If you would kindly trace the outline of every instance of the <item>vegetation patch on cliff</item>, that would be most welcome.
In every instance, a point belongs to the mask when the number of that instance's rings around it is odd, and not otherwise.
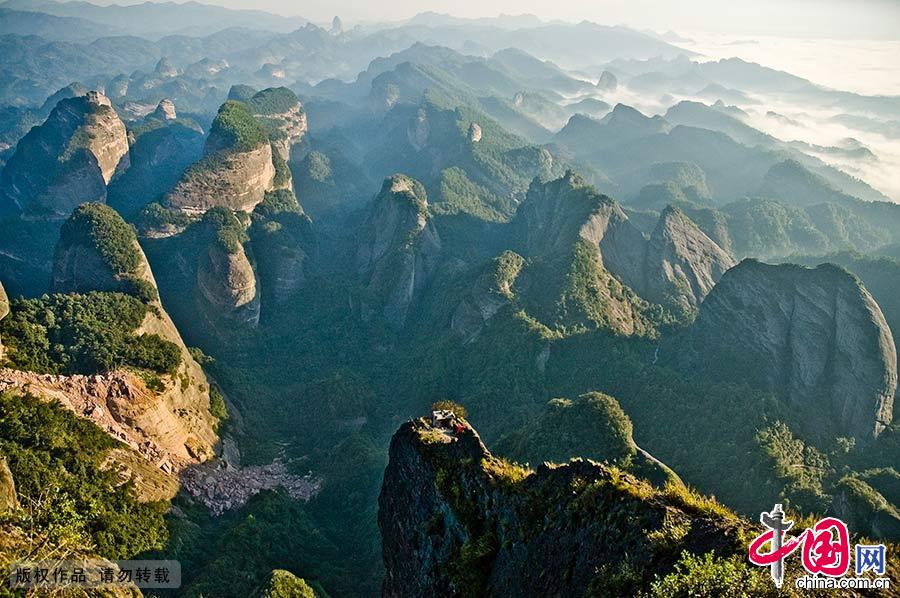
[[[210,135],[215,150],[250,151],[268,142],[268,135],[265,129],[253,115],[245,103],[229,100],[221,106],[211,126]]]
[[[137,501],[131,482],[122,483],[117,471],[102,468],[102,464],[108,452],[120,444],[90,421],[80,418],[57,404],[44,402],[34,397],[0,393],[0,453],[5,455],[14,479],[22,508],[4,515],[2,523],[33,539],[26,554],[0,554],[0,558],[34,558],[35,554],[54,554],[54,558],[64,558],[68,554],[90,551],[108,559],[127,559],[145,551],[162,547],[168,536],[163,517],[167,505],[161,503],[141,503]]]
[[[46,295],[38,299],[19,299],[12,302],[10,316],[0,322],[4,342],[8,349],[5,358],[8,365],[17,369],[52,374],[94,374],[122,367],[128,367],[163,374],[173,374],[181,362],[181,354],[177,345],[154,334],[133,334],[152,308],[132,296],[120,293],[93,292],[85,294],[62,294]]]
[[[153,285],[142,278],[138,273],[142,260],[134,227],[124,221],[114,209],[99,203],[85,203],[78,207],[61,228],[58,252],[76,246],[88,247],[97,251],[103,262],[109,269],[115,279],[124,283],[123,290],[145,301],[154,301],[157,297],[157,292]]]

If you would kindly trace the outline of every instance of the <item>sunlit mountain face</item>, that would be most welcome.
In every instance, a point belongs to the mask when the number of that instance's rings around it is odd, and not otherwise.
[[[900,428],[895,418],[900,324],[900,88],[897,6],[880,1],[734,5],[705,2],[596,6],[417,5],[410,0],[377,11],[359,4],[293,6],[146,2],[129,5],[12,0],[0,4],[0,403],[0,565],[13,567],[10,592],[61,592],[51,570],[72,562],[109,592],[169,596],[563,596],[801,595],[808,580],[842,580],[873,588],[900,585]],[[828,535],[833,562],[809,557]]]

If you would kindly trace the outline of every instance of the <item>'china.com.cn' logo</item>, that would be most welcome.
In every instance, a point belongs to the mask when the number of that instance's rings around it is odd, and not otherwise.
[[[794,552],[802,548],[802,563],[805,570],[816,579],[838,578],[846,575],[850,569],[851,559],[851,545],[847,526],[842,520],[832,517],[823,518],[812,527],[795,536],[788,536],[787,532],[793,527],[794,522],[786,519],[781,504],[776,504],[771,512],[761,512],[760,521],[767,530],[752,541],[749,547],[749,560],[756,565],[770,567],[771,576],[776,586],[781,588],[785,573],[785,559]],[[885,575],[886,561],[886,550],[884,544],[874,545],[855,544],[855,572],[857,576],[870,572],[880,576]],[[824,587],[862,587],[873,582],[872,578],[853,578]],[[873,580],[890,584],[887,578]],[[865,587],[888,587],[882,584]]]

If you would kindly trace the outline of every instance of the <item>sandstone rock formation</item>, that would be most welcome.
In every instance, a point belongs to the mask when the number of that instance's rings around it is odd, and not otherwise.
[[[416,117],[411,120],[407,129],[407,138],[409,142],[417,151],[421,151],[425,147],[430,133],[430,129],[427,112],[421,108],[417,112]]]
[[[574,460],[564,466],[542,465],[534,472],[499,460],[486,449],[475,432],[467,426],[460,435],[437,429],[420,420],[403,424],[392,439],[380,497],[378,518],[385,569],[383,596],[541,596],[638,595],[654,576],[669,573],[682,549],[697,555],[712,552],[719,556],[743,555],[746,550],[739,536],[740,520],[696,506],[681,496],[660,491],[620,471],[588,461]],[[652,541],[672,525],[684,531],[671,544]],[[627,560],[632,576],[618,587],[611,580]]]
[[[118,291],[136,294],[152,306],[135,334],[155,334],[179,347],[182,361],[173,375],[161,375],[165,389],[152,392],[136,374],[123,371],[94,376],[56,376],[5,370],[0,375],[0,390],[11,388],[25,389],[44,398],[57,399],[78,414],[91,417],[114,436],[125,441],[162,468],[173,471],[187,464],[204,460],[212,455],[217,438],[215,430],[216,420],[209,412],[210,398],[209,383],[202,369],[189,352],[176,327],[159,301],[156,282],[134,232],[110,207],[96,204],[87,204],[80,207],[62,229],[53,276],[53,291],[58,292]],[[108,257],[112,247],[121,249],[115,260]]]
[[[599,89],[606,91],[614,91],[617,89],[618,83],[617,79],[614,74],[608,71],[604,70],[601,75],[596,85]]]
[[[511,251],[507,251],[502,254],[479,276],[467,297],[461,302],[452,315],[450,326],[452,333],[465,344],[473,342],[492,318],[513,296],[513,288],[517,283],[517,279],[524,266],[524,259],[519,255]]]
[[[207,139],[204,158],[190,167],[167,196],[165,200],[169,207],[175,208],[190,215],[201,215],[213,207],[224,207],[229,209],[249,212],[264,199],[266,192],[275,189],[276,170],[273,161],[272,145],[263,126],[242,102],[228,101],[220,109]]]
[[[216,206],[226,207],[233,210],[250,211],[263,200],[266,192],[274,188],[275,170],[272,161],[272,147],[267,143],[247,151],[233,152],[225,152],[208,156],[192,166],[167,197],[167,201],[170,206],[192,215],[199,215]]]
[[[356,260],[357,272],[366,288],[363,304],[363,316],[368,319],[376,309],[393,328],[402,328],[413,305],[431,280],[437,266],[441,251],[441,240],[428,214],[428,206],[424,187],[418,182],[404,175],[395,175],[386,179],[362,228],[358,241]]]
[[[216,440],[212,419],[208,412],[208,391],[201,391],[201,385],[206,385],[206,378],[194,362],[182,365],[176,377],[165,377],[165,390],[158,392],[149,390],[141,378],[131,372],[119,370],[91,376],[77,375],[68,376],[44,374],[0,368],[0,391],[13,390],[28,392],[45,400],[56,401],[76,414],[91,420],[111,436],[125,443],[162,471],[168,473],[174,473],[191,464],[198,463],[211,457]],[[152,321],[149,316],[143,327],[147,332],[168,333],[175,329],[166,321]],[[182,379],[188,382],[187,389],[182,389]]]
[[[666,207],[645,249],[644,263],[641,272],[641,280],[626,281],[638,294],[650,301],[666,305],[677,305],[684,309],[696,308],[728,269],[735,265],[733,258],[704,233],[682,212],[676,208]]]
[[[82,97],[67,98],[59,102],[42,125],[31,130],[19,143],[2,174],[3,193],[18,211],[37,218],[64,219],[78,205],[87,201],[105,201],[107,184],[116,172],[128,166],[128,144],[125,127],[106,97],[99,92],[93,91]]]
[[[261,121],[269,132],[269,136],[273,147],[282,160],[289,161],[291,148],[300,142],[307,131],[308,126],[306,113],[301,103],[294,93],[285,87],[265,89],[255,94],[245,102],[254,116]]]
[[[203,156],[205,134],[199,126],[188,121],[176,119],[175,105],[168,108],[168,100],[163,100],[154,112],[144,120],[147,130],[132,140],[130,151],[130,168],[112,181],[108,188],[107,203],[118,211],[129,221],[135,220],[139,212],[150,203],[157,201],[175,186],[184,171]]]
[[[179,74],[178,70],[167,56],[163,56],[157,63],[154,72],[158,75],[166,78],[175,77]]]
[[[105,87],[106,94],[110,97],[116,100],[121,100],[127,95],[129,86],[129,76],[122,74],[115,77],[108,82]]]
[[[10,510],[18,509],[19,505],[16,492],[15,482],[5,457],[0,454],[0,513]]]
[[[482,138],[483,132],[481,127],[479,124],[472,122],[469,127],[467,134],[467,138],[471,144],[478,143]]]
[[[826,264],[813,269],[792,265],[769,265],[747,259],[726,273],[701,306],[698,318],[681,341],[669,349],[671,359],[682,367],[700,373],[724,368],[751,384],[772,390],[798,411],[799,416],[822,417],[842,433],[865,439],[879,434],[892,420],[892,410],[898,377],[894,340],[877,303],[857,279],[839,267]]]
[[[314,234],[311,219],[305,214],[291,191],[282,190],[278,192],[290,200],[289,204],[282,207],[273,208],[265,201],[254,213],[250,236],[258,268],[259,280],[263,287],[264,303],[270,296],[275,305],[282,305],[293,297],[307,283],[317,249],[316,238]]]
[[[513,223],[516,235],[523,243],[524,255],[542,260],[568,260],[583,249],[595,263],[598,276],[609,273],[643,299],[683,311],[699,304],[722,274],[733,264],[732,259],[680,211],[671,208],[664,211],[651,238],[647,240],[615,201],[598,193],[582,179],[570,171],[563,178],[545,183],[534,182]],[[594,290],[601,295],[612,328],[627,334],[634,333],[638,316],[634,298],[600,283]]]
[[[202,255],[197,275],[198,299],[202,312],[214,321],[224,320],[233,324],[254,327],[258,324],[260,315],[260,297],[255,271],[242,245],[238,244],[231,252],[217,243],[212,243]]]
[[[142,286],[149,290],[156,288],[146,259],[139,245],[133,228],[124,222],[115,210],[103,204],[88,203],[80,205],[62,226],[55,253],[51,284],[52,291],[63,293],[84,293],[92,291],[117,291],[139,295]],[[156,297],[148,297],[151,301]]]
[[[164,121],[175,120],[177,116],[174,102],[170,99],[166,98],[160,101],[152,115],[154,117]]]

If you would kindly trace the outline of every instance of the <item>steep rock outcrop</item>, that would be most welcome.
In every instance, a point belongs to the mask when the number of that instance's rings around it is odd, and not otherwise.
[[[597,88],[606,91],[615,91],[618,86],[617,78],[611,72],[604,70],[601,74],[596,85]]]
[[[230,251],[218,243],[212,243],[202,255],[197,273],[198,300],[202,311],[213,321],[225,321],[247,326],[254,327],[258,324],[260,313],[260,299],[255,271],[243,246],[239,244]]]
[[[593,282],[584,284],[592,289],[589,294],[603,306],[605,324],[622,333],[631,334],[641,330],[640,299],[664,305],[680,312],[696,306],[733,262],[729,256],[680,211],[668,208],[663,213],[649,242],[615,201],[598,193],[582,179],[570,171],[560,179],[546,183],[534,182],[513,223],[514,233],[523,245],[525,255],[544,262],[559,262],[555,268],[573,268],[577,271],[592,271]],[[616,287],[617,283],[628,287],[638,298]],[[572,274],[566,283],[578,282]],[[617,282],[604,282],[611,275]]]
[[[415,117],[411,119],[407,127],[407,139],[412,147],[416,150],[420,151],[425,148],[430,132],[430,124],[428,119],[428,115],[425,109],[420,108]]]
[[[493,260],[492,264],[478,277],[465,299],[458,305],[451,318],[450,327],[453,334],[465,344],[474,342],[488,323],[504,305],[508,304],[513,295],[513,288],[525,264],[524,258],[511,251],[507,251]]]
[[[152,114],[152,116],[160,120],[167,121],[176,119],[177,115],[174,102],[170,99],[166,98],[161,100]]]
[[[356,257],[357,272],[366,288],[363,304],[363,316],[368,319],[377,309],[390,326],[398,329],[403,327],[412,307],[432,278],[441,255],[441,240],[429,216],[427,199],[424,187],[418,181],[399,174],[386,179],[362,228],[358,241]]]
[[[266,192],[274,188],[275,169],[272,162],[272,152],[270,144],[263,144],[247,151],[231,152],[209,155],[188,169],[184,176],[167,197],[168,205],[191,215],[199,215],[213,207],[220,206],[235,210],[250,211],[263,200]]]
[[[613,464],[661,488],[670,482],[680,482],[678,476],[670,469],[636,444],[633,437],[633,424],[614,397],[597,392],[590,392],[571,399],[557,398],[550,401],[544,412],[520,428],[506,433],[495,446],[496,452],[517,462],[534,463],[550,462],[565,463],[573,458],[580,457]]]
[[[9,313],[9,302],[8,297],[4,288],[2,282],[0,282],[0,320],[6,317]],[[0,338],[0,362],[2,362],[4,352],[2,342],[2,338]]]
[[[112,208],[100,203],[87,203],[79,206],[62,226],[55,253],[51,284],[52,291],[62,293],[84,293],[92,291],[116,291],[139,295],[148,300],[155,300],[155,283],[151,278],[149,266],[137,240],[135,232]]]
[[[404,423],[392,439],[379,502],[378,521],[382,537],[382,551],[385,567],[383,596],[527,596],[636,595],[649,584],[655,574],[666,575],[683,549],[696,555],[711,552],[720,557],[744,554],[745,548],[739,538],[740,520],[721,509],[705,508],[688,493],[658,491],[627,474],[589,461],[575,460],[563,466],[543,465],[533,472],[497,459],[485,447],[474,430],[466,426],[459,435],[433,428],[423,420]],[[632,575],[618,588],[612,580],[627,562]],[[668,541],[655,541],[673,527],[681,530]]]
[[[317,248],[316,238],[313,232],[312,221],[304,212],[292,191],[278,190],[268,195],[266,199],[254,212],[249,234],[259,270],[259,279],[264,289],[264,295],[273,299],[275,305],[282,305],[306,284]]]
[[[696,321],[681,340],[668,348],[669,358],[686,369],[702,374],[715,367],[727,369],[750,384],[772,390],[805,415],[824,417],[843,433],[863,439],[878,435],[892,420],[892,408],[897,385],[897,366],[894,340],[877,303],[857,279],[840,267],[825,264],[813,269],[792,265],[769,265],[747,259],[727,272],[702,304]]]
[[[3,193],[16,210],[29,216],[56,219],[66,218],[76,206],[86,201],[106,201],[106,186],[117,171],[128,166],[128,144],[125,127],[108,100],[102,93],[91,91],[84,96],[68,98],[60,101],[43,124],[32,129],[19,143],[2,174]]]
[[[16,491],[15,482],[5,457],[0,454],[0,513],[18,508],[19,504]]]
[[[263,125],[251,114],[246,105],[241,102],[229,100],[220,108],[207,139],[204,157],[188,169],[165,199],[168,206],[191,215],[200,215],[214,207],[224,207],[231,210],[250,211],[264,199],[265,193],[275,188],[276,169],[273,160],[272,146]]]
[[[268,131],[273,148],[277,154],[285,162],[289,161],[291,148],[300,142],[307,131],[308,126],[306,113],[300,101],[294,93],[285,87],[265,89],[244,100],[250,111],[263,125]]]
[[[129,221],[134,221],[141,209],[162,197],[173,188],[187,168],[202,157],[205,139],[203,130],[193,122],[177,119],[173,120],[175,113],[174,105],[168,113],[163,100],[154,114],[149,115],[144,121],[146,132],[141,133],[132,142],[130,150],[130,167],[109,184],[107,203],[118,211]]]
[[[645,250],[644,266],[642,270],[642,280],[633,282],[630,286],[647,300],[666,305],[676,305],[684,309],[696,308],[728,269],[735,263],[732,257],[722,249],[682,212],[676,208],[667,207],[663,212]]]
[[[78,209],[63,227],[57,250],[53,278],[53,291],[64,293],[83,293],[91,291],[117,291],[135,295],[151,306],[135,335],[155,334],[179,347],[181,360],[174,374],[161,375],[164,389],[152,391],[132,372],[112,372],[97,376],[54,376],[7,370],[0,376],[0,390],[8,388],[28,389],[38,396],[59,399],[74,412],[104,421],[102,427],[140,450],[155,463],[172,469],[210,457],[217,438],[215,431],[216,420],[210,413],[209,383],[201,367],[189,352],[177,328],[159,301],[156,282],[132,227],[126,224],[114,210],[102,204],[85,204]]]
[[[174,473],[189,465],[203,461],[212,456],[216,438],[207,404],[202,402],[198,386],[207,382],[201,370],[185,364],[177,377],[164,377],[165,389],[160,392],[149,390],[143,380],[133,372],[118,370],[98,375],[53,375],[0,368],[0,391],[11,390],[26,392],[45,400],[56,401],[76,414],[91,420],[111,436],[125,443],[163,472]],[[164,332],[175,329],[167,322],[148,322],[145,329]],[[188,375],[188,389],[182,390],[182,375]]]
[[[160,77],[169,78],[178,76],[179,72],[178,70],[167,56],[163,56],[157,63],[153,72]]]
[[[542,255],[562,253],[570,250],[573,243],[580,238],[601,250],[604,265],[613,271],[638,272],[642,259],[645,240],[638,229],[629,222],[626,214],[615,201],[598,193],[574,172],[568,171],[564,177],[546,183],[534,182],[516,215],[517,234],[524,243],[528,255]]]

